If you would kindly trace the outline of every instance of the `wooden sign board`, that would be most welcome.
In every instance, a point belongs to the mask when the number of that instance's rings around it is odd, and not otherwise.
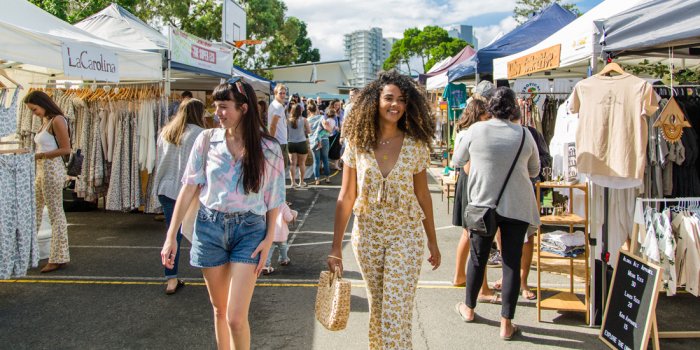
[[[554,46],[538,51],[526,56],[508,62],[507,66],[507,75],[508,79],[513,79],[517,77],[537,72],[559,67],[560,61],[561,45],[559,44]]]
[[[620,251],[609,292],[599,338],[612,349],[629,350],[642,349],[646,350],[652,325],[655,321],[655,311],[661,279],[661,268],[624,252]]]

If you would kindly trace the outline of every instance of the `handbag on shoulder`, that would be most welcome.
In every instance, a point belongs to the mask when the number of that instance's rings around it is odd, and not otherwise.
[[[66,165],[67,175],[70,176],[79,176],[82,170],[82,166],[84,158],[82,154],[80,149],[77,149],[76,152],[72,152]]]
[[[507,176],[498,196],[494,207],[469,204],[466,207],[463,215],[463,219],[467,227],[470,232],[481,236],[488,237],[494,236],[497,230],[496,213],[496,208],[497,208],[506,186],[522,151],[525,137],[525,130],[524,127],[520,145],[515,158],[511,166]]]
[[[315,304],[315,311],[316,319],[327,329],[333,331],[342,330],[346,328],[350,312],[351,284],[349,281],[343,280],[338,269],[333,273],[329,271],[322,271],[319,278],[317,294]]]

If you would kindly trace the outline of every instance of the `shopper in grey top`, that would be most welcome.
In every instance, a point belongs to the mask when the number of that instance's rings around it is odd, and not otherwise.
[[[454,154],[454,163],[458,166],[462,166],[471,159],[471,167],[467,186],[469,203],[474,205],[494,207],[501,188],[516,155],[523,135],[523,127],[510,121],[519,118],[519,109],[515,100],[515,93],[509,88],[502,87],[497,90],[489,103],[488,109],[494,118],[472,125],[467,131]],[[520,264],[524,239],[529,225],[539,225],[539,215],[530,177],[538,176],[540,163],[535,141],[529,132],[525,132],[523,148],[497,208],[497,222],[501,232],[503,267],[502,301],[500,337],[508,341],[520,330],[510,322],[514,316],[520,285]],[[494,236],[488,237],[471,234],[471,253],[467,271],[466,302],[457,304],[456,310],[465,321],[473,320],[478,295]]]
[[[182,186],[182,179],[192,148],[197,137],[203,130],[204,123],[203,118],[205,110],[203,102],[194,98],[190,98],[181,103],[175,116],[160,132],[157,143],[157,159],[155,181],[154,185],[156,189],[159,201],[163,209],[167,228],[169,227],[178,195]],[[173,269],[165,269],[165,276],[168,280],[165,294],[173,294],[185,283],[177,279],[179,250],[182,234],[178,231],[177,238],[178,248]]]

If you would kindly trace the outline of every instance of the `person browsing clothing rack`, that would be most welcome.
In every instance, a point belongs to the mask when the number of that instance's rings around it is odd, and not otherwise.
[[[68,239],[67,222],[63,206],[63,190],[66,177],[66,167],[61,157],[70,154],[71,150],[68,123],[61,109],[45,92],[36,90],[29,93],[25,96],[23,101],[31,112],[42,119],[42,125],[34,140],[36,144],[36,151],[35,155],[36,165],[35,191],[36,205],[36,227],[38,232],[41,224],[44,207],[47,207],[51,226],[51,243],[48,263],[41,270],[42,274],[63,268],[70,260]]]

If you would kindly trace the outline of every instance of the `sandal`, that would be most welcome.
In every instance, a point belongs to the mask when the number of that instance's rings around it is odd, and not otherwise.
[[[455,311],[463,321],[463,322],[468,323],[473,322],[475,318],[475,314],[474,313],[474,318],[470,319],[467,319],[465,315],[461,313],[461,305],[465,305],[464,303],[460,302],[459,302],[455,305],[454,309]]]
[[[173,289],[170,289],[166,288],[165,293],[167,295],[172,295],[176,293],[179,289],[185,286],[185,282],[183,281],[178,279],[176,285]]]
[[[496,290],[497,291],[501,291],[502,289],[502,280],[498,280],[500,281],[495,282],[492,289]]]
[[[478,303],[480,303],[501,304],[502,301],[500,293],[495,293],[492,295],[483,295],[478,297],[477,300]]]
[[[521,295],[524,299],[529,300],[535,300],[537,299],[537,295],[533,291],[528,289],[529,290],[521,290]]]
[[[520,330],[518,326],[517,325],[513,325],[513,329],[510,335],[508,336],[501,336],[501,339],[505,341],[509,341],[511,340],[520,333]]]
[[[290,264],[291,260],[288,258],[284,260],[279,263],[282,266],[288,266]]]
[[[274,268],[271,266],[267,266],[262,269],[262,273],[265,275],[268,275],[274,272]]]

